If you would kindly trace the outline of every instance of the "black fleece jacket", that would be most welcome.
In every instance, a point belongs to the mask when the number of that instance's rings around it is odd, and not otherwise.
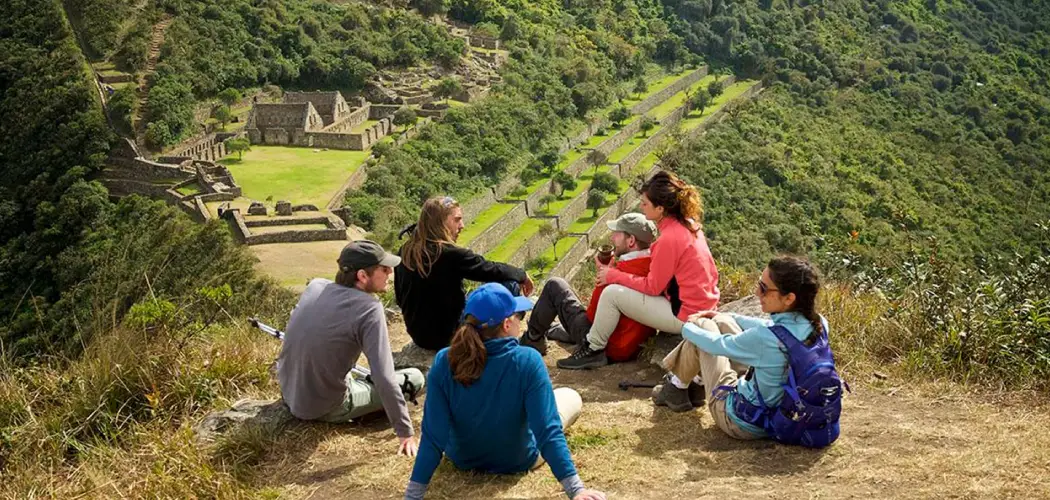
[[[395,267],[395,292],[396,300],[402,311],[408,332],[416,345],[425,349],[438,350],[448,346],[459,323],[465,304],[464,279],[479,282],[524,282],[526,275],[524,270],[502,263],[490,262],[469,249],[451,245],[443,245],[440,254],[427,277],[406,268],[403,263]]]

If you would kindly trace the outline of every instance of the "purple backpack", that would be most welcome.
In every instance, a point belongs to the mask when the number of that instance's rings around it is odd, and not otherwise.
[[[830,445],[839,435],[842,391],[844,387],[848,389],[836,371],[827,333],[827,323],[824,321],[824,328],[814,345],[808,347],[783,326],[775,325],[768,327],[787,349],[789,362],[788,379],[783,385],[784,397],[777,406],[768,408],[756,384],[755,391],[760,406],[753,405],[744,397],[735,397],[734,410],[738,416],[754,425],[764,428],[773,440],[783,443],[813,448],[820,448]]]

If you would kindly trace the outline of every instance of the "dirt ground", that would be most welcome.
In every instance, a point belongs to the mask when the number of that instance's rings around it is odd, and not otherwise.
[[[1045,405],[1033,405],[1023,393],[975,394],[958,385],[875,378],[871,373],[851,375],[852,393],[845,399],[841,438],[827,450],[810,450],[766,442],[741,442],[730,439],[717,429],[705,408],[679,414],[650,404],[648,389],[618,390],[620,379],[656,380],[661,374],[647,363],[625,363],[587,372],[562,371],[553,364],[570,351],[551,342],[547,360],[555,387],[571,386],[580,392],[585,403],[582,416],[566,434],[579,472],[587,486],[604,491],[612,498],[991,498],[1050,498],[1050,413]],[[284,435],[253,478],[257,485],[276,489],[289,498],[400,498],[411,471],[412,459],[395,456],[397,441],[382,414],[365,422],[346,425],[296,424]],[[548,467],[524,475],[496,476],[457,471],[447,461],[436,471],[427,498],[565,498]],[[401,324],[391,325],[395,350],[409,341]],[[423,408],[410,406],[417,432]]]

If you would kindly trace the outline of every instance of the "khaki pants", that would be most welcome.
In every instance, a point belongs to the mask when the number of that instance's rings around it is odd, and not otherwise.
[[[363,379],[356,379],[350,371],[346,376],[345,382],[347,387],[343,404],[338,406],[327,414],[316,420],[332,423],[343,423],[383,409],[383,404],[374,385]],[[419,389],[421,394],[425,383],[425,378],[420,370],[416,368],[406,368],[395,371],[395,380],[399,383],[407,376],[409,381]]]
[[[708,394],[708,408],[716,424],[723,432],[736,439],[759,439],[759,437],[739,428],[728,416],[725,399],[710,397],[711,392],[720,386],[735,386],[739,378],[738,368],[744,368],[739,365],[735,367],[727,357],[713,355],[703,351],[689,340],[684,340],[666,356],[661,364],[681,381],[688,381],[699,375]],[[742,331],[738,324],[729,315],[719,314],[712,319],[703,318],[693,322],[703,329],[730,335],[734,335]]]
[[[564,431],[574,424],[582,411],[582,397],[574,390],[567,387],[563,387],[554,390],[556,405]],[[530,469],[535,469],[543,465],[545,462],[541,454]]]
[[[642,324],[661,331],[679,335],[684,323],[673,314],[670,302],[664,296],[650,296],[623,286],[614,284],[606,287],[601,294],[595,314],[595,320],[587,336],[591,349],[600,350],[605,348],[622,315],[626,316]]]

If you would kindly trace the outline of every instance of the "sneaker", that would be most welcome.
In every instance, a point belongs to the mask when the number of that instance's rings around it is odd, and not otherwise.
[[[558,368],[574,370],[594,368],[604,366],[608,364],[608,359],[604,350],[595,350],[591,349],[588,342],[584,342],[575,352],[567,358],[562,359],[557,362]]]
[[[536,339],[532,339],[526,331],[519,339],[519,345],[532,348],[538,351],[542,357],[547,354],[547,343],[545,338]]]
[[[706,400],[706,391],[704,385],[694,382],[690,382],[687,390],[689,399],[694,408],[704,407]]]
[[[677,412],[684,412],[692,410],[694,406],[690,399],[690,395],[688,389],[681,389],[675,386],[669,381],[665,381],[665,383],[655,386],[652,393],[652,400],[656,406],[666,406],[671,410]]]
[[[575,343],[566,330],[561,324],[553,324],[546,333],[546,338],[553,341],[569,343]]]

